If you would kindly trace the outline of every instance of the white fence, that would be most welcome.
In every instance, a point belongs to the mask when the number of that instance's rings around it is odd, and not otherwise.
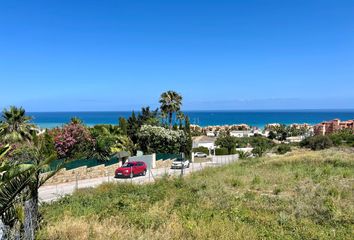
[[[238,160],[239,156],[238,154],[233,154],[235,155],[226,155],[212,156],[212,163],[216,164],[220,164],[221,165],[231,163],[237,160]]]

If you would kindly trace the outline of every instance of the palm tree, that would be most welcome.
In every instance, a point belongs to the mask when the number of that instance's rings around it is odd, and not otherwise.
[[[180,111],[182,103],[182,96],[177,93],[178,92],[172,91],[168,91],[161,94],[159,102],[161,104],[160,108],[162,112],[166,113],[168,116],[170,129],[172,129],[172,121],[173,113]]]
[[[63,167],[63,162],[56,167],[53,171],[44,175],[39,175],[42,171],[48,168],[50,163],[56,159],[55,155],[48,152],[45,136],[41,135],[42,136],[34,136],[32,144],[23,145],[21,149],[16,149],[16,154],[18,154],[24,159],[18,164],[13,164],[12,161],[6,160],[0,162],[0,220],[6,225],[12,227],[19,218],[16,209],[22,206],[24,200],[24,239],[34,239],[35,234],[38,224],[38,189],[41,186],[58,171]],[[0,148],[0,158],[9,150],[7,146],[5,149]]]
[[[70,123],[75,124],[83,124],[83,122],[80,118],[76,117],[72,117],[70,121]]]
[[[26,141],[30,141],[32,138],[32,134],[36,129],[34,125],[29,122],[33,119],[30,117],[25,115],[25,110],[21,107],[18,108],[12,105],[9,109],[4,109],[1,116],[2,120],[0,127],[0,138],[4,142],[8,143],[12,143]]]
[[[21,164],[17,164],[15,165],[5,159],[3,159],[7,153],[11,150],[11,146],[7,145],[0,147],[0,226],[3,231],[3,238],[9,238],[9,232],[7,227],[13,228],[19,218],[17,209],[19,209],[20,196],[30,181],[31,176],[34,172],[33,169],[28,168],[27,165]]]
[[[178,111],[176,117],[179,121],[179,128],[182,129],[182,122],[185,118],[185,116],[183,112],[179,111],[179,113]]]
[[[162,121],[162,125],[164,128],[167,124],[166,123],[167,114],[165,112],[161,112],[160,115],[160,117]]]

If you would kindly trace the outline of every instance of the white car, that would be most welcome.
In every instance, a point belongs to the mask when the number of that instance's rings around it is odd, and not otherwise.
[[[181,169],[182,167],[185,168],[189,168],[190,164],[189,160],[181,159],[183,158],[180,158],[176,159],[172,162],[171,169]]]
[[[204,158],[208,157],[206,156],[208,155],[202,152],[196,152],[194,155],[194,157]]]

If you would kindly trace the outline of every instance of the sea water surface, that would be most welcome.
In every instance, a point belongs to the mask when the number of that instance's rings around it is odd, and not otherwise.
[[[201,126],[235,124],[239,124],[244,123],[252,126],[263,127],[269,123],[280,123],[284,124],[301,123],[316,124],[320,122],[338,118],[342,120],[354,119],[354,110],[296,110],[291,111],[281,110],[273,111],[185,111],[185,114],[189,116],[192,124],[197,124]],[[77,117],[83,120],[85,124],[91,126],[97,124],[118,124],[119,117],[127,118],[131,115],[131,111],[120,111],[116,112],[31,112],[27,114],[33,117],[33,122],[43,128],[51,128],[62,125],[69,122],[72,117]]]

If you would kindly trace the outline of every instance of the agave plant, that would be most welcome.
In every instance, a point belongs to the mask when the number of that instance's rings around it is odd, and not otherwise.
[[[251,157],[251,153],[250,152],[242,151],[237,151],[237,155],[238,154],[240,159],[245,159]]]

